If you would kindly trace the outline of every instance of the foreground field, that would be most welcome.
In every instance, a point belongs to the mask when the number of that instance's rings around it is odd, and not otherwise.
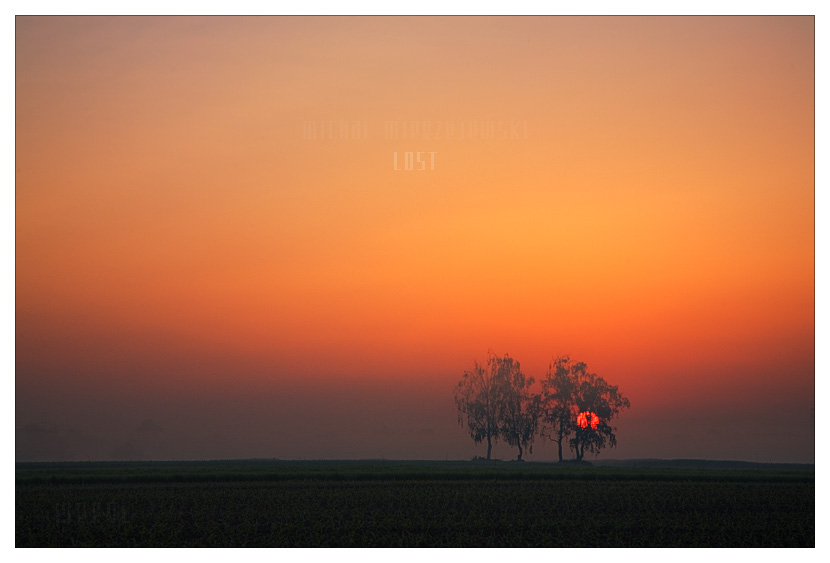
[[[215,462],[211,463],[83,464],[18,464],[16,484],[16,546],[241,546],[308,547],[327,546],[568,547],[689,546],[752,547],[811,547],[815,545],[814,472],[786,471],[572,467],[542,464],[504,464],[388,462]]]

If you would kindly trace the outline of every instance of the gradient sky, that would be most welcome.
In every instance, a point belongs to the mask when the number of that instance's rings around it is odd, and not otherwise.
[[[815,460],[814,25],[813,17],[370,17],[16,17],[16,255],[15,400],[17,460],[97,459],[326,458],[465,459],[486,453],[457,424],[451,388],[489,350],[517,358],[527,374],[541,378],[553,356],[568,354],[619,387],[632,403],[618,421],[618,447],[602,458],[662,457],[807,462]],[[405,152],[435,153],[433,170],[404,170]],[[538,441],[528,460],[554,460],[556,445]],[[510,459],[515,451],[501,444],[494,455]]]

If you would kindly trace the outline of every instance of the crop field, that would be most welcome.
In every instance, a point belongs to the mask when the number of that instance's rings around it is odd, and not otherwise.
[[[815,494],[814,471],[723,469],[580,467],[530,463],[416,462],[296,462],[258,461],[250,462],[16,464],[16,547],[86,546],[429,547],[815,547]]]

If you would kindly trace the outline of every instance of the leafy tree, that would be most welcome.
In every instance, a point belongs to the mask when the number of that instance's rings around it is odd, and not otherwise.
[[[615,428],[610,426],[610,421],[619,414],[621,410],[630,407],[630,401],[619,392],[618,386],[613,386],[609,384],[602,378],[584,368],[576,371],[576,391],[574,399],[579,413],[590,413],[591,423],[584,425],[577,423],[574,429],[575,436],[570,440],[571,446],[575,452],[577,460],[582,460],[586,449],[592,453],[598,453],[607,445],[616,446]]]
[[[458,411],[458,424],[466,427],[470,435],[477,444],[487,440],[487,460],[491,458],[492,445],[498,438],[500,433],[499,416],[499,396],[503,386],[499,382],[500,372],[498,358],[491,354],[486,366],[482,366],[475,360],[473,370],[464,372],[462,380],[456,386],[454,392],[454,398]]]
[[[559,458],[561,462],[563,441],[570,436],[569,445],[574,452],[577,460],[582,460],[586,449],[592,453],[598,453],[606,446],[616,447],[615,429],[609,423],[624,409],[630,407],[630,401],[619,392],[618,386],[612,386],[601,377],[588,371],[585,362],[572,362],[567,356],[554,360],[543,383],[542,399],[544,418],[550,438],[558,443]]]
[[[568,357],[561,357],[556,359],[550,364],[545,378],[542,382],[541,404],[542,430],[543,436],[558,444],[558,461],[563,461],[563,446],[566,438],[573,432],[573,422],[578,414],[573,399],[575,392],[575,381],[571,374],[575,367]]]
[[[577,460],[582,460],[586,451],[597,454],[607,446],[616,447],[615,428],[609,424],[624,409],[630,406],[629,400],[620,393],[618,387],[608,384],[604,379],[588,371],[586,363],[571,361],[568,356],[557,358],[551,363],[539,393],[530,392],[535,380],[522,373],[519,362],[507,355],[500,357],[490,353],[487,364],[483,366],[476,361],[471,371],[465,371],[462,379],[455,388],[454,398],[458,411],[458,424],[464,426],[476,443],[487,442],[487,459],[491,459],[492,445],[500,438],[518,449],[518,460],[522,460],[525,450],[531,451],[535,436],[539,433],[557,443],[559,461],[563,461],[563,448],[567,443],[574,452]]]
[[[526,447],[532,454],[532,443],[538,427],[540,397],[536,394],[531,394],[530,389],[534,382],[533,377],[526,377],[521,370],[519,362],[506,355],[502,358],[491,356],[490,360],[498,374],[496,378],[499,387],[498,400],[498,414],[500,434],[507,443],[518,448],[518,455],[517,460],[521,461]]]

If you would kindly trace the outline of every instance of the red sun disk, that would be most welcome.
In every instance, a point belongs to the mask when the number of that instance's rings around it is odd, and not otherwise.
[[[580,412],[577,418],[577,424],[582,428],[587,428],[590,423],[591,429],[597,429],[599,421],[598,416],[594,413],[590,411]]]

